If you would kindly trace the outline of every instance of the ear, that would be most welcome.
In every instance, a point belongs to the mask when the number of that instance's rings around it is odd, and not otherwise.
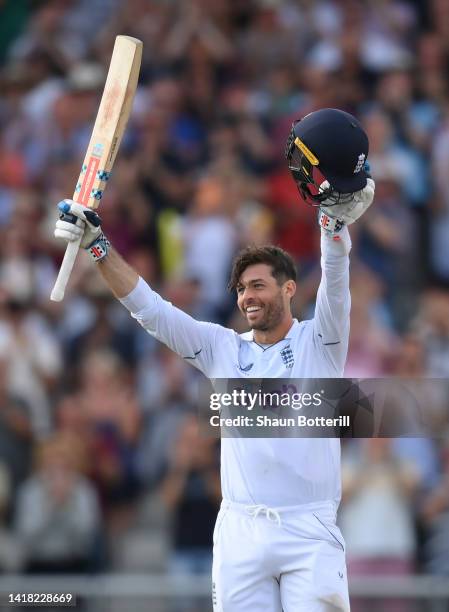
[[[295,281],[291,280],[289,280],[284,283],[283,290],[283,292],[291,299],[295,295],[296,291],[296,285]]]

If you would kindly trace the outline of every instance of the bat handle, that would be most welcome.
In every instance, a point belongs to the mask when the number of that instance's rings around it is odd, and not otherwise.
[[[50,298],[53,301],[59,302],[63,300],[66,288],[79,248],[81,237],[77,241],[69,242],[67,245],[64,257],[54,286]]]

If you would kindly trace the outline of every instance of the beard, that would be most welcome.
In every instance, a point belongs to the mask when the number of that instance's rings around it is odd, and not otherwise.
[[[285,315],[285,309],[281,293],[271,302],[264,304],[264,313],[262,318],[258,321],[250,324],[251,329],[266,332],[276,328],[282,321]]]

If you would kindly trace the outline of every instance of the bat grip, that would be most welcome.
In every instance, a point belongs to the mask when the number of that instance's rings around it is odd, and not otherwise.
[[[68,243],[66,249],[64,257],[54,286],[50,298],[53,301],[59,302],[63,300],[66,288],[79,248],[81,237],[78,240]]]

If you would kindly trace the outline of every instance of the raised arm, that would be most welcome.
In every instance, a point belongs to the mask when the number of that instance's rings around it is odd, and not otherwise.
[[[102,231],[100,226],[101,220],[96,212],[80,204],[67,199],[58,204],[60,216],[56,224],[54,235],[68,242],[76,241],[82,235],[80,247],[86,250],[94,261],[99,264],[98,268],[105,281],[115,296],[119,299],[129,294],[137,285],[139,277],[136,271],[114,250]]]
[[[153,336],[207,375],[212,364],[217,334],[224,334],[229,331],[215,324],[197,321],[159,296],[113,248],[101,230],[99,217],[95,212],[69,200],[66,200],[59,205],[61,215],[56,225],[55,236],[68,241],[75,240],[82,234],[81,247],[85,249],[96,263],[103,278],[113,293],[130,312],[132,316]]]
[[[321,227],[321,263],[322,273],[321,282],[318,290],[314,322],[314,332],[317,346],[321,347],[338,375],[342,375],[346,359],[348,346],[350,325],[349,318],[351,302],[349,287],[349,253],[351,249],[351,241],[347,225],[352,224],[366,211],[373,201],[375,188],[374,181],[369,177],[365,188],[355,193],[349,203],[326,206],[326,201],[320,206],[319,223]]]
[[[314,332],[316,343],[325,353],[337,371],[342,371],[346,359],[349,336],[349,318],[351,302],[349,288],[349,253],[351,246],[351,241],[347,227],[343,227],[337,238],[322,229],[321,236],[321,263],[322,275],[317,297],[314,320]]]
[[[349,253],[352,243],[346,226],[356,221],[370,206],[374,197],[375,185],[370,175],[367,160],[369,149],[368,136],[360,123],[353,115],[336,108],[324,108],[312,112],[293,123],[286,145],[285,153],[289,168],[304,203],[319,207],[319,223],[322,229],[321,244],[321,257],[322,277],[318,293],[313,326],[315,345],[329,360],[337,376],[342,376],[345,362],[348,342],[350,301],[349,288]]]

